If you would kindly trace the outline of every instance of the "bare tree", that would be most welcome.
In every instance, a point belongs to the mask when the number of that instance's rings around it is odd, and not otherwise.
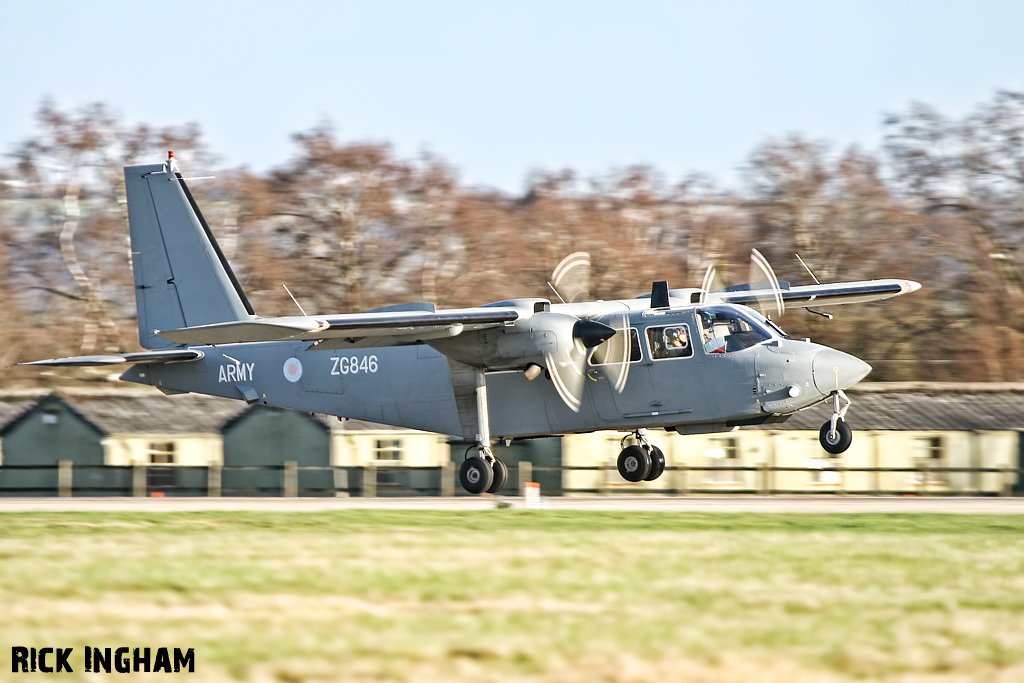
[[[995,272],[1008,292],[1019,293],[1024,287],[1020,252],[1024,235],[1024,92],[1002,91],[961,122],[948,119],[932,108],[921,104],[914,104],[907,113],[888,117],[886,145],[898,187],[918,202],[921,211],[929,215],[950,214],[962,218],[980,253],[992,261]]]
[[[338,144],[329,125],[325,124],[295,136],[301,152],[289,165],[272,173],[269,184],[274,199],[270,217],[282,256],[303,260],[302,290],[314,300],[348,311],[360,310],[369,302],[378,302],[378,292],[386,292],[395,270],[416,246],[401,233],[396,200],[399,191],[408,181],[411,171],[407,164],[395,160],[388,146],[368,143]]]

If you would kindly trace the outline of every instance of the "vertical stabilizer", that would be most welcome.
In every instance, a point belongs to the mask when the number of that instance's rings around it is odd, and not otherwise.
[[[180,174],[163,164],[125,167],[125,176],[140,342],[147,349],[169,348],[178,344],[154,335],[153,331],[248,319],[254,316],[252,308]]]

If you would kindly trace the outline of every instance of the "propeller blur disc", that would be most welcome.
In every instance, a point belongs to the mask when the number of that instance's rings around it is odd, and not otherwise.
[[[708,266],[701,285],[700,303],[704,303],[707,292],[711,291],[716,277],[716,269],[713,263]]]
[[[616,392],[620,393],[624,390],[628,378],[632,343],[628,314],[622,314],[612,321],[610,326],[615,330],[615,334],[595,348],[590,358],[593,365],[599,367],[604,376],[610,381]]]
[[[556,267],[552,274],[552,286],[565,303],[572,303],[589,300],[590,296],[590,270],[591,264],[589,252],[575,252],[565,257]]]
[[[751,257],[750,282],[766,282],[771,292],[758,297],[758,307],[762,314],[768,316],[769,308],[773,306],[777,316],[783,315],[785,311],[785,305],[780,284],[768,260],[756,249],[752,249]]]
[[[618,324],[615,325],[616,333],[608,342],[610,345],[607,360],[613,364],[611,375],[615,391],[620,394],[625,388],[629,373],[631,344],[631,337],[628,316],[624,314],[619,317]]]
[[[584,375],[585,351],[581,344],[575,343],[567,348],[560,349],[554,353],[546,355],[546,363],[553,384],[562,401],[574,412],[579,412],[582,402],[582,396]]]

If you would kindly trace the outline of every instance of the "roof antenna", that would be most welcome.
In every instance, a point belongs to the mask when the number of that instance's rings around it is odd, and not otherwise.
[[[302,308],[290,291],[284,283],[282,283],[282,286],[300,311],[303,316],[307,316],[307,315]]]
[[[805,268],[816,284],[820,285],[821,284],[811,270],[799,255],[800,254],[794,254],[803,267]]]
[[[671,308],[670,294],[667,281],[659,281],[652,284],[651,304],[651,308]]]
[[[561,302],[561,303],[565,304],[566,302],[564,300],[551,283],[552,282],[547,282],[548,285],[558,298]]]

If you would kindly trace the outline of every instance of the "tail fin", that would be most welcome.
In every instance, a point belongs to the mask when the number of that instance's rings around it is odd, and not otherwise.
[[[254,312],[181,175],[172,165],[159,164],[124,167],[140,341],[145,349],[158,349],[176,346],[173,342],[154,335],[153,331],[252,319]]]

